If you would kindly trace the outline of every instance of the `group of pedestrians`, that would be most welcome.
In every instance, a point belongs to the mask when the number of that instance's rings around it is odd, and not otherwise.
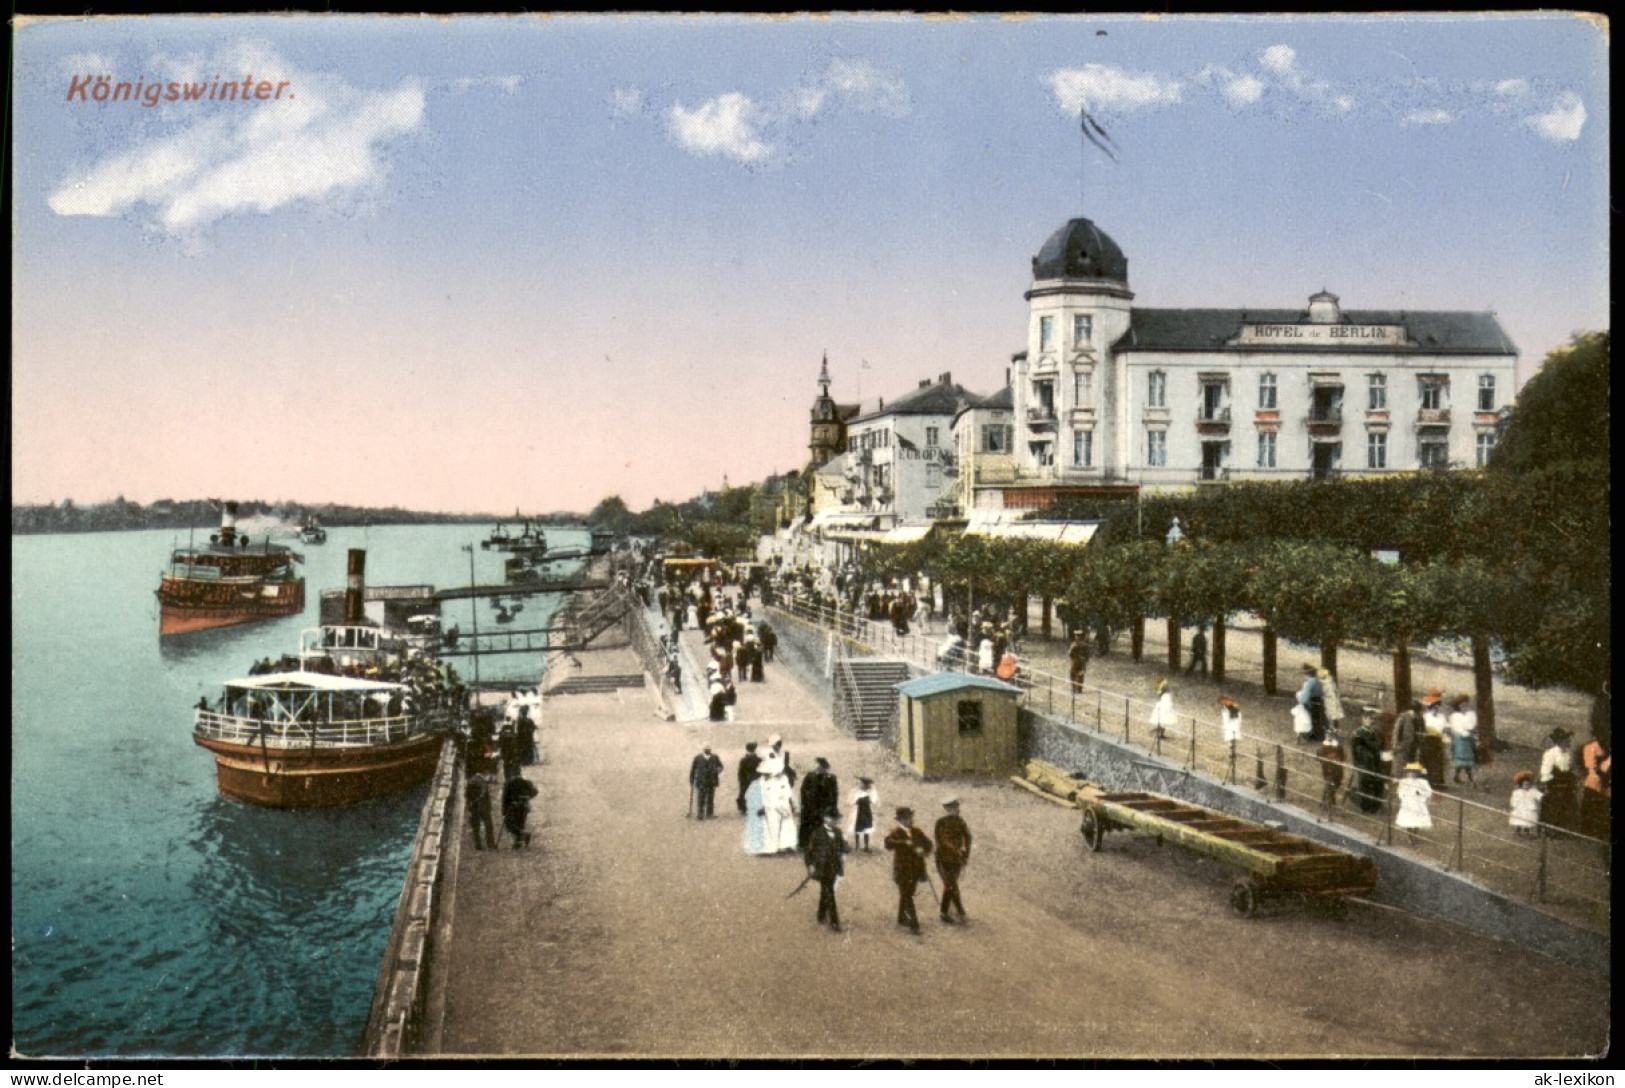
[[[524,776],[523,767],[539,762],[536,727],[529,714],[529,704],[516,697],[508,705],[515,713],[496,731],[496,712],[490,707],[476,707],[471,714],[468,735],[459,734],[465,778],[464,797],[476,850],[496,849],[492,805],[499,802],[505,828],[515,849],[530,846],[532,835],[527,826],[533,800],[538,794],[538,788]]]
[[[870,854],[880,800],[872,777],[860,776],[847,813],[839,807],[840,783],[827,758],[815,757],[813,768],[798,780],[782,736],[775,734],[764,745],[748,741],[737,766],[737,807],[744,820],[742,846],[751,855],[800,854],[808,873],[804,885],[816,882],[820,887],[817,922],[841,930],[836,888],[845,875],[845,856],[854,850]],[[881,843],[892,855],[892,876],[898,890],[898,924],[920,931],[914,900],[919,883],[926,882],[937,897],[943,922],[964,921],[966,914],[959,890],[959,877],[969,860],[973,836],[960,813],[957,797],[943,800],[944,813],[930,835],[915,826],[913,809],[902,805],[895,810],[895,824]],[[708,744],[690,761],[691,818],[714,819],[714,799],[725,765]],[[939,895],[930,879],[926,859],[933,857],[943,885]],[[850,846],[842,825],[853,835]]]

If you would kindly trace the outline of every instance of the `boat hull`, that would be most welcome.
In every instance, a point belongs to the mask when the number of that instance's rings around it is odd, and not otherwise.
[[[214,603],[193,603],[174,600],[167,584],[159,588],[160,616],[160,635],[170,635],[255,622],[300,614],[304,608],[304,583],[303,578],[269,587],[255,587],[256,596],[242,598],[237,601]],[[275,588],[275,595],[264,595],[263,588]]]
[[[194,735],[195,742],[212,753],[216,759],[218,792],[223,796],[267,807],[291,809],[340,807],[401,792],[430,778],[438,762],[445,739],[443,734],[427,734],[394,744],[372,747],[267,749]]]

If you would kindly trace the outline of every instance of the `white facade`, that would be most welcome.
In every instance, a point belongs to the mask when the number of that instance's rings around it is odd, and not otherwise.
[[[1285,480],[1480,465],[1494,441],[1501,413],[1513,396],[1517,351],[1489,313],[1378,311],[1344,312],[1334,294],[1318,292],[1303,310],[1163,310],[1132,307],[1125,259],[1112,241],[1086,220],[1073,220],[1054,235],[1035,259],[1026,352],[1015,356],[1011,380],[1015,464],[1005,505],[1029,505],[1014,490],[1124,485],[1164,490],[1229,479]],[[968,483],[984,506],[1000,481],[988,475]]]

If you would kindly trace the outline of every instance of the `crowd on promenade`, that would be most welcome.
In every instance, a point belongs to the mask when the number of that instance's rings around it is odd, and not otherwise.
[[[828,759],[820,755],[800,781],[782,737],[775,733],[763,744],[748,741],[736,767],[738,815],[743,819],[742,850],[753,856],[793,855],[801,858],[808,876],[791,894],[814,881],[821,888],[815,921],[841,932],[836,890],[846,875],[845,857],[854,850],[870,854],[881,802],[872,778],[860,777],[844,814],[839,805],[841,785]],[[969,861],[972,837],[955,797],[947,797],[932,836],[914,826],[914,811],[906,805],[894,809],[894,824],[880,844],[892,854],[892,878],[898,889],[897,924],[917,933],[921,930],[914,899],[920,882],[930,885],[943,924],[964,923],[966,914],[959,890],[959,877]],[[707,744],[689,765],[690,818],[715,819],[715,798],[726,770],[722,760]],[[926,859],[933,856],[943,887],[939,894],[929,876]]]

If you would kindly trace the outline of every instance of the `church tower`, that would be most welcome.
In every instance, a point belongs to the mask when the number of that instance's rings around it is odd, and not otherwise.
[[[831,383],[826,352],[818,380],[820,392],[811,410],[808,474],[815,471],[843,452],[846,444],[846,427],[839,407],[830,395],[829,389]]]

